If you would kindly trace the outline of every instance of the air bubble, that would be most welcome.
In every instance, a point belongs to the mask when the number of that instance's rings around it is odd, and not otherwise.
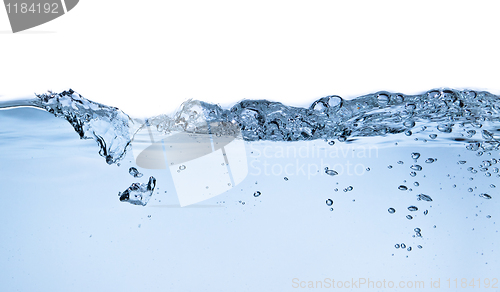
[[[390,100],[389,96],[387,94],[381,93],[383,94],[378,94],[377,98],[379,103],[379,105],[384,106],[388,104]]]
[[[138,171],[137,168],[133,167],[130,167],[129,170],[129,174],[133,176],[135,178],[140,178],[144,175]]]
[[[336,170],[333,170],[326,168],[325,173],[331,176],[333,176],[338,175],[338,172],[334,171]]]
[[[417,195],[418,200],[419,200],[430,201],[428,202],[432,201],[432,198],[429,196],[424,194],[421,194]]]
[[[442,125],[438,125],[437,128],[440,131],[446,133],[451,133],[452,131],[452,127],[450,125],[446,124]]]
[[[485,199],[490,199],[493,198],[489,195],[485,193],[482,193],[478,196]]]
[[[415,126],[415,122],[410,120],[406,121],[402,124],[406,127],[411,128]]]
[[[421,171],[422,169],[423,168],[419,165],[412,165],[410,168],[416,171]]]

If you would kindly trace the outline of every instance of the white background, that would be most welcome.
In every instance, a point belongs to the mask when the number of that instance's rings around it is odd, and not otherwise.
[[[0,93],[3,99],[30,95],[34,92],[72,88],[88,99],[119,107],[127,113],[138,116],[172,112],[184,101],[191,98],[217,103],[227,107],[241,99],[270,99],[292,105],[307,106],[316,99],[327,95],[336,94],[348,98],[383,90],[414,94],[438,87],[469,88],[500,93],[499,74],[498,7],[495,1],[224,1],[150,1],[83,0],[69,13],[53,21],[17,34],[11,34],[6,11],[0,8]]]

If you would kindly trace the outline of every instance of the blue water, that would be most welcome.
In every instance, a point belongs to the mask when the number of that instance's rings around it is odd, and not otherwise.
[[[498,290],[499,266],[498,199],[500,156],[498,145],[498,97],[484,92],[444,90],[433,90],[417,96],[388,93],[379,93],[347,101],[334,96],[321,99],[304,110],[266,101],[242,101],[229,110],[203,102],[187,101],[176,114],[142,119],[133,118],[115,108],[91,102],[72,91],[53,93],[1,104],[0,116],[0,182],[3,199],[0,205],[0,233],[0,286],[2,291],[295,291],[302,285],[326,288],[334,280],[344,282],[370,278],[375,287],[343,288],[347,291],[399,291],[404,289],[376,287],[377,281],[396,284],[423,281],[420,291],[428,291],[433,284],[452,291],[456,282],[461,290]],[[134,148],[152,142],[139,139],[141,133],[154,140],[178,133],[206,135],[220,131],[233,136],[235,127],[240,130],[244,153],[235,160],[226,145],[232,184],[228,190],[200,202],[180,207],[179,176],[192,170],[187,162],[173,168],[154,169],[139,167]],[[214,179],[215,165],[188,178],[192,186],[203,181],[203,175]],[[245,178],[236,185],[239,163],[246,160]],[[219,135],[215,133],[210,140],[215,152]],[[160,149],[166,152],[168,163],[168,142],[162,142]],[[208,123],[223,125],[219,128],[199,126]]]

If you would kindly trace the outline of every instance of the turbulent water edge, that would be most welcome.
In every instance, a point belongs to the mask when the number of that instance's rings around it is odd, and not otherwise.
[[[242,100],[229,109],[224,109],[217,105],[201,101],[190,100],[183,103],[179,111],[172,116],[162,115],[150,118],[145,121],[134,120],[117,108],[104,105],[89,100],[70,89],[59,93],[50,92],[36,95],[37,99],[25,101],[0,103],[0,108],[19,106],[34,106],[44,109],[58,117],[66,119],[73,127],[82,139],[95,139],[100,149],[99,154],[110,164],[116,163],[123,158],[133,138],[133,133],[146,123],[162,133],[167,134],[182,131],[193,133],[207,133],[207,123],[220,123],[230,129],[236,126],[240,129],[244,140],[294,141],[324,139],[338,139],[342,141],[355,137],[370,137],[401,133],[411,136],[417,123],[434,124],[439,132],[450,133],[460,128],[461,133],[455,137],[455,141],[464,141],[469,150],[480,151],[498,149],[500,145],[499,139],[495,138],[497,130],[491,123],[499,121],[500,100],[498,96],[482,91],[442,89],[429,91],[419,95],[406,95],[398,93],[380,92],[363,96],[350,100],[345,100],[338,96],[328,96],[313,102],[309,108],[303,108],[287,106],[281,103],[264,100]]]

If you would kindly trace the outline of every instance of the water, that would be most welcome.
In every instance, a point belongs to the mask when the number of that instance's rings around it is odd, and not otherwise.
[[[462,91],[444,89],[413,96],[383,92],[346,101],[336,96],[322,98],[307,108],[296,108],[268,101],[241,101],[228,110],[205,102],[187,101],[176,114],[140,119],[131,117],[116,108],[91,102],[75,92],[49,93],[30,99],[1,103],[0,115],[0,177],[3,199],[0,212],[2,240],[0,244],[0,281],[7,291],[23,288],[24,282],[39,281],[41,290],[61,291],[120,290],[128,291],[131,278],[137,279],[142,290],[202,291],[206,290],[271,291],[295,290],[296,283],[333,278],[344,281],[361,278],[379,281],[440,281],[442,287],[447,287],[447,279],[495,279],[500,266],[497,251],[500,240],[496,219],[500,215],[496,188],[500,155],[498,97],[486,92]],[[185,133],[201,146],[210,133],[209,150],[164,142],[158,145],[159,151],[139,152],[146,156],[166,153],[164,166],[154,158],[145,163],[136,152],[157,141]],[[194,168],[191,160],[178,158],[190,151],[213,152],[225,150],[220,162],[205,169],[203,163]],[[189,193],[183,192],[182,183],[198,188],[208,199],[180,207]],[[228,277],[235,277],[242,280],[217,289]],[[243,145],[243,152],[238,152],[230,145]],[[246,166],[246,174],[240,176],[242,165]],[[98,290],[93,282],[101,283]]]

